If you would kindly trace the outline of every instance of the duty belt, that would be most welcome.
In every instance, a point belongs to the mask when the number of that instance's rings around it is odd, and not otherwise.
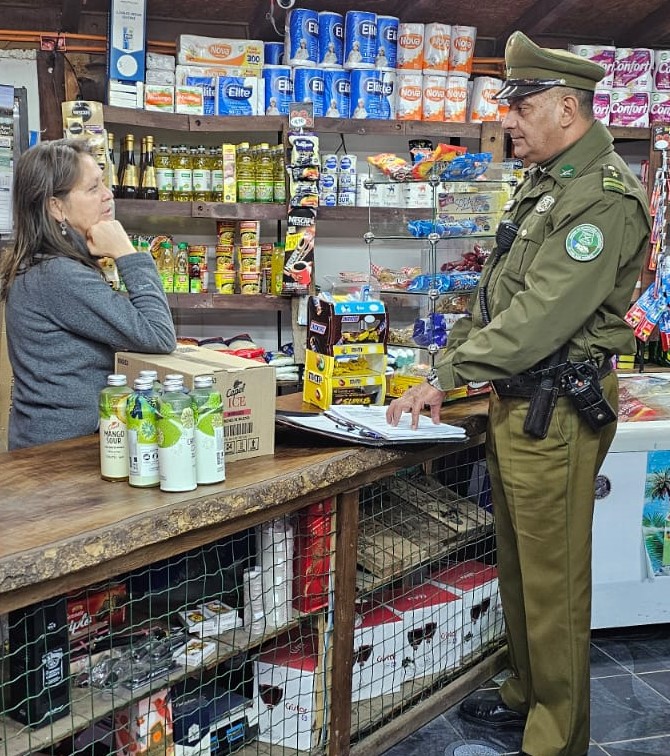
[[[496,380],[491,382],[495,394],[500,398],[523,398],[530,399],[543,378],[542,372],[539,371],[535,373],[523,373],[509,378]],[[611,372],[612,368],[608,359],[598,368],[598,378],[601,380]],[[560,396],[565,396],[566,392],[561,385],[558,394]]]

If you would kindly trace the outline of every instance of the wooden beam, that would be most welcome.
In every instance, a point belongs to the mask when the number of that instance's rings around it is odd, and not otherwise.
[[[50,140],[62,138],[63,134],[62,115],[61,105],[65,98],[64,71],[64,61],[62,55],[44,51],[37,51],[37,65],[41,136],[42,140]]]
[[[621,30],[627,40],[635,40],[635,44],[639,46],[655,45],[659,44],[670,35],[670,2],[666,1],[654,11],[642,18],[638,20],[636,24]]]
[[[63,0],[63,7],[61,17],[60,31],[64,32],[77,33],[79,32],[80,21],[82,8],[82,0]]]
[[[507,39],[515,30],[519,30],[532,37],[548,31],[559,33],[561,19],[568,16],[582,5],[583,0],[537,0],[528,10],[510,24],[498,38],[497,50],[502,53]]]

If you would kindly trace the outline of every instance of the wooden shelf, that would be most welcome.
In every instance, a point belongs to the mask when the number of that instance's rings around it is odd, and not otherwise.
[[[289,315],[291,310],[291,298],[264,294],[256,294],[252,295],[207,293],[203,294],[185,294],[167,294],[168,303],[171,309],[198,310],[267,311],[274,311]]]
[[[244,220],[285,220],[287,216],[287,207],[282,203],[224,203],[202,202],[192,202],[192,217],[221,219]]]
[[[288,125],[286,116],[198,116],[158,112],[103,105],[104,122],[147,128],[198,133],[253,132],[281,132],[287,130]],[[502,129],[499,122],[485,124],[445,122],[316,118],[314,131],[324,133],[338,133],[364,136],[368,135],[433,136],[480,139],[484,129]],[[650,128],[611,126],[610,131],[616,140],[650,140]]]
[[[191,218],[245,220],[281,220],[286,218],[287,212],[285,205],[277,203],[223,203],[201,202],[169,202],[146,200],[116,200],[115,204],[117,215],[120,220],[137,220],[157,218]]]

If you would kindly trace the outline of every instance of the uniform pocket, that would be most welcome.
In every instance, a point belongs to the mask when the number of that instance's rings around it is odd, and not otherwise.
[[[505,261],[505,273],[522,281],[546,235],[545,223],[524,223],[521,227]]]

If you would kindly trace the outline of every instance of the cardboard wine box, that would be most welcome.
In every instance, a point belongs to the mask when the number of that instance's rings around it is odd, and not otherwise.
[[[191,346],[179,346],[171,355],[160,355],[126,352],[116,353],[116,372],[126,374],[129,384],[138,376],[140,370],[153,369],[157,371],[161,382],[168,373],[183,373],[185,385],[192,390],[195,376],[213,375],[214,388],[221,392],[224,405],[224,421],[225,453],[227,461],[236,461],[274,453],[274,422],[276,389],[274,369],[266,364],[206,348]]]

